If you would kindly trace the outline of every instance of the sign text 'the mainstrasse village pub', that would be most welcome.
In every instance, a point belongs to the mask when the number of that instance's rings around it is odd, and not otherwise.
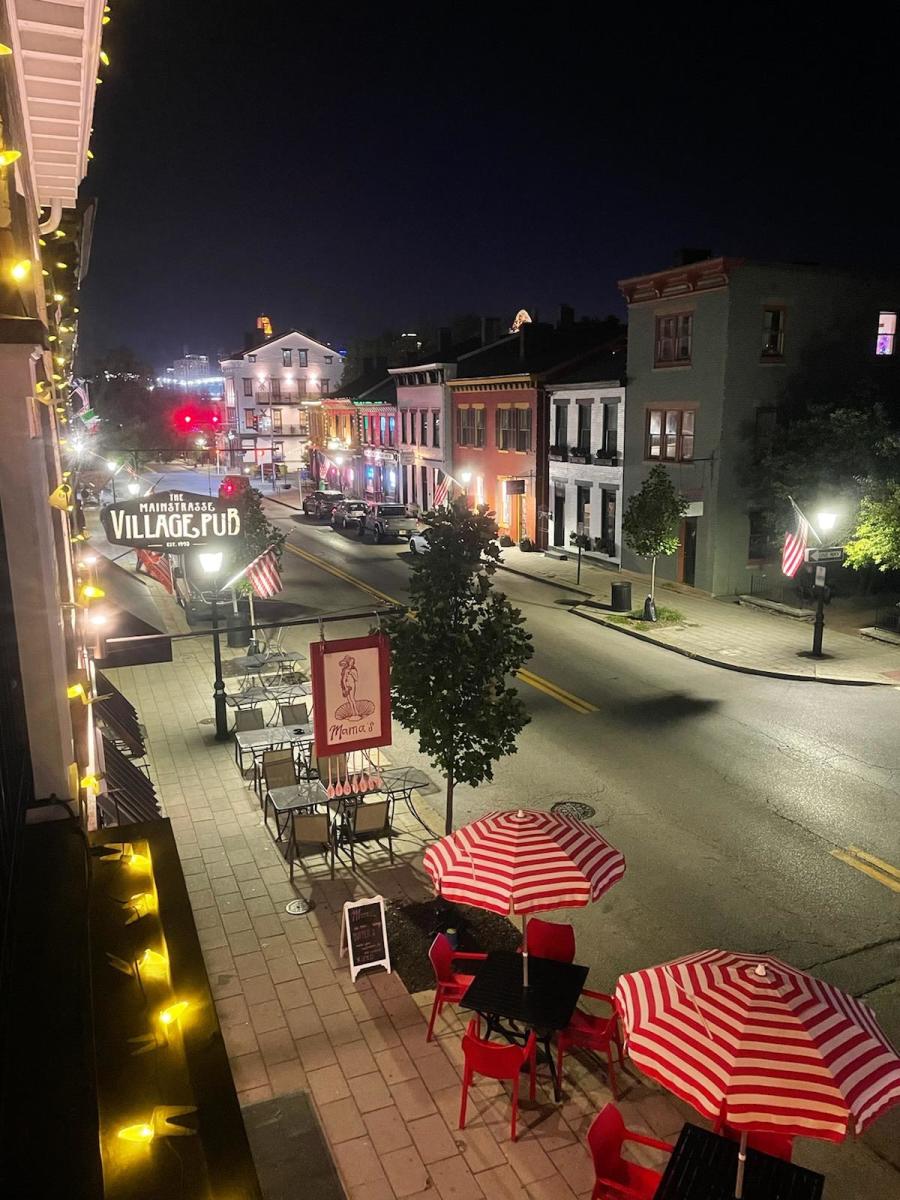
[[[106,506],[101,512],[101,520],[109,543],[143,549],[180,550],[202,546],[209,542],[238,537],[241,532],[241,511],[236,505],[216,498],[181,492],[170,491],[137,498]]]

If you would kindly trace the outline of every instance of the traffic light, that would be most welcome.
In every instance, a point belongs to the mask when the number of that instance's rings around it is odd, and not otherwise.
[[[212,426],[216,427],[221,424],[221,418],[217,411],[212,411],[210,418],[210,422]]]

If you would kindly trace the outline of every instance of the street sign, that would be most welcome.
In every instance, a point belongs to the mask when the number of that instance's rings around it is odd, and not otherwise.
[[[844,559],[844,547],[819,547],[817,548],[807,548],[806,553],[805,562],[815,564],[821,564],[842,563]]]

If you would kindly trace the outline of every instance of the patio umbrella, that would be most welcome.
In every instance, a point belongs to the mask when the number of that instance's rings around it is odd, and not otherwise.
[[[576,819],[544,811],[494,811],[432,844],[425,853],[424,866],[444,898],[514,917],[521,916],[523,928],[523,982],[528,987],[528,962],[526,932],[527,915],[568,907],[580,907],[597,900],[625,874],[625,858],[593,828]]]
[[[900,1100],[900,1059],[866,1005],[836,988],[774,958],[712,950],[620,977],[614,997],[623,1021],[629,1055],[641,1069],[713,1121],[722,1120],[742,1133],[735,1196],[741,1196],[748,1133],[755,1130],[841,1141],[851,1129],[859,1134],[878,1116]]]

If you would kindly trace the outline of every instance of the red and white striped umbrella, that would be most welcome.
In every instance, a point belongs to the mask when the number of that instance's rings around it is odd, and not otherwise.
[[[867,1005],[824,982],[771,957],[712,950],[620,977],[615,1000],[623,1021],[629,1055],[640,1068],[713,1121],[720,1119],[744,1133],[755,1130],[841,1141],[850,1129],[859,1134],[879,1115],[900,1101],[900,1060]]]
[[[510,916],[519,915],[525,920],[531,914],[567,907],[580,907],[598,899],[625,874],[625,857],[592,828],[581,821],[548,812],[519,810],[492,812],[432,844],[425,853],[424,866],[444,898]],[[527,955],[522,958],[527,983]]]

